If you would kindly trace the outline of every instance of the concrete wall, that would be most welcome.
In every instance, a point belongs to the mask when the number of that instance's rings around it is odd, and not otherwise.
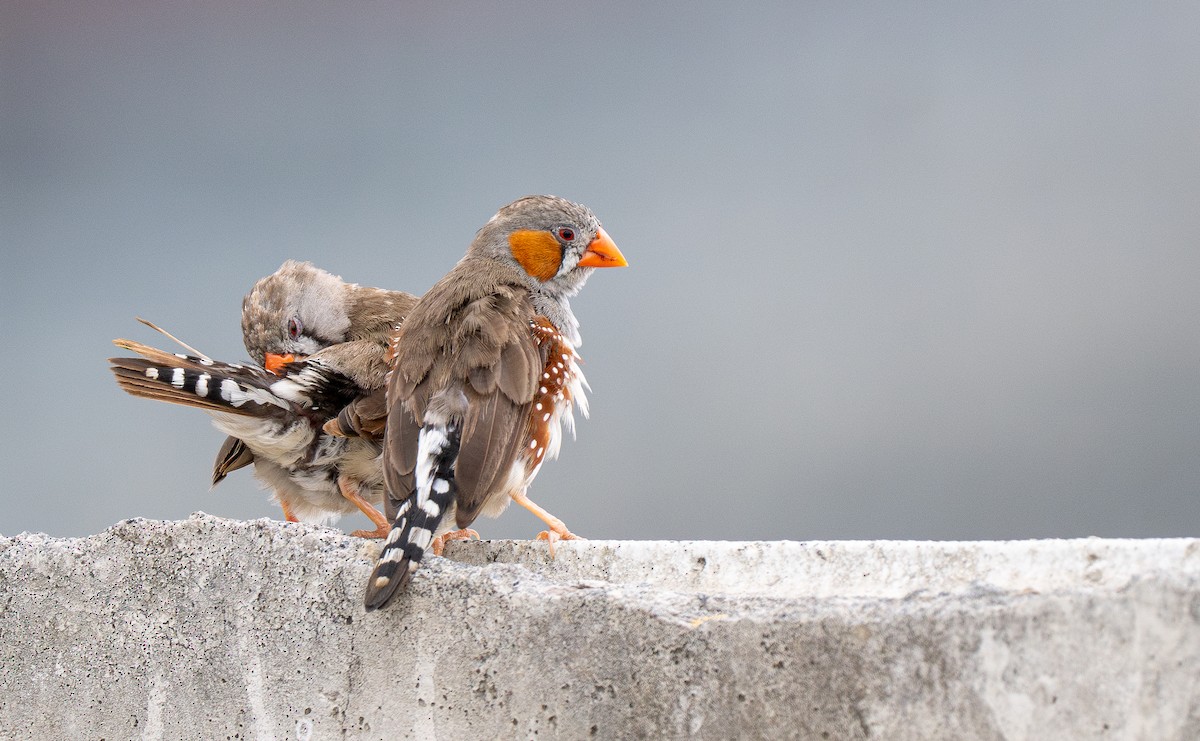
[[[103,738],[376,739],[573,738],[1200,739],[1200,540],[1091,540],[988,543],[847,542],[763,543],[594,541],[562,544],[551,562],[544,544],[521,542],[456,543],[422,569],[407,596],[389,610],[366,615],[359,600],[377,545],[324,529],[264,521],[238,522],[198,515],[181,522],[128,521],[90,539],[60,540],[32,534],[0,540],[0,738]]]

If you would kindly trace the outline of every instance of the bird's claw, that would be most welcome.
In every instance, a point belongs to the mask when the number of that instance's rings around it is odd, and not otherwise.
[[[587,539],[577,535],[564,528],[562,533],[552,530],[539,532],[534,540],[547,540],[551,558],[555,558],[555,544],[560,540],[585,540]]]
[[[351,533],[351,537],[356,537],[368,539],[376,539],[386,537],[390,530],[390,525],[384,524],[373,530],[356,530]]]
[[[477,531],[467,528],[448,532],[435,538],[431,544],[431,550],[435,556],[441,556],[446,543],[453,540],[474,539],[481,539]]]

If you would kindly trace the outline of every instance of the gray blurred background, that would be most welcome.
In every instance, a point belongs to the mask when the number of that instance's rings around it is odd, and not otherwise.
[[[552,192],[591,205],[632,265],[595,274],[576,301],[594,415],[537,480],[530,495],[583,535],[599,538],[993,538],[1200,535],[1200,3],[781,3],[735,9],[732,3],[92,3],[3,0],[0,13],[0,214],[4,411],[0,533],[92,534],[126,517],[183,518],[196,509],[234,518],[281,517],[245,470],[209,492],[211,461],[222,438],[199,411],[131,398],[118,390],[105,365],[115,336],[168,345],[133,319],[147,316],[215,358],[241,360],[240,298],[286,258],[308,259],[354,282],[422,292],[451,267],[496,208],[525,193]],[[485,538],[533,536],[541,524],[518,507],[476,525]]]

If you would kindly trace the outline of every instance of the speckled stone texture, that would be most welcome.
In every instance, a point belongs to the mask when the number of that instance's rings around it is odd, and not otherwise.
[[[377,545],[322,528],[265,521],[235,522],[198,514],[183,522],[128,521],[90,538],[65,541],[32,534],[0,540],[0,739],[180,739],[581,738],[1200,739],[1200,540],[1090,540],[983,543],[854,542],[768,543],[594,541],[563,543],[552,562],[542,542],[453,542],[445,559],[432,558],[393,608],[367,615],[360,597]]]

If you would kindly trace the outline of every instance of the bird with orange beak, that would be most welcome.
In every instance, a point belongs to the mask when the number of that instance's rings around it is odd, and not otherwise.
[[[141,356],[109,359],[119,385],[131,395],[204,409],[227,436],[214,464],[212,481],[215,486],[234,470],[253,464],[255,476],[272,491],[287,520],[326,524],[352,511],[362,511],[374,524],[374,529],[354,531],[360,537],[383,537],[391,526],[376,506],[383,500],[380,438],[349,440],[328,434],[321,428],[346,404],[382,393],[389,365],[391,337],[418,299],[411,294],[351,284],[308,263],[289,260],[271,275],[257,281],[243,302],[242,321],[244,343],[255,364],[224,363],[201,356],[168,353],[130,340],[116,340],[116,344]]]
[[[578,365],[579,325],[568,303],[595,269],[628,265],[625,259],[588,207],[553,196],[527,196],[507,205],[480,229],[463,259],[419,301],[400,328],[386,399],[387,418],[383,458],[387,514],[392,524],[367,587],[365,602],[368,611],[382,607],[407,584],[428,550],[438,554],[447,540],[475,534],[468,528],[481,513],[495,517],[513,500],[543,520],[549,528],[539,536],[551,541],[577,538],[563,523],[527,498],[527,490],[545,460],[557,456],[564,429],[574,432],[573,406],[586,415],[585,381]]]

